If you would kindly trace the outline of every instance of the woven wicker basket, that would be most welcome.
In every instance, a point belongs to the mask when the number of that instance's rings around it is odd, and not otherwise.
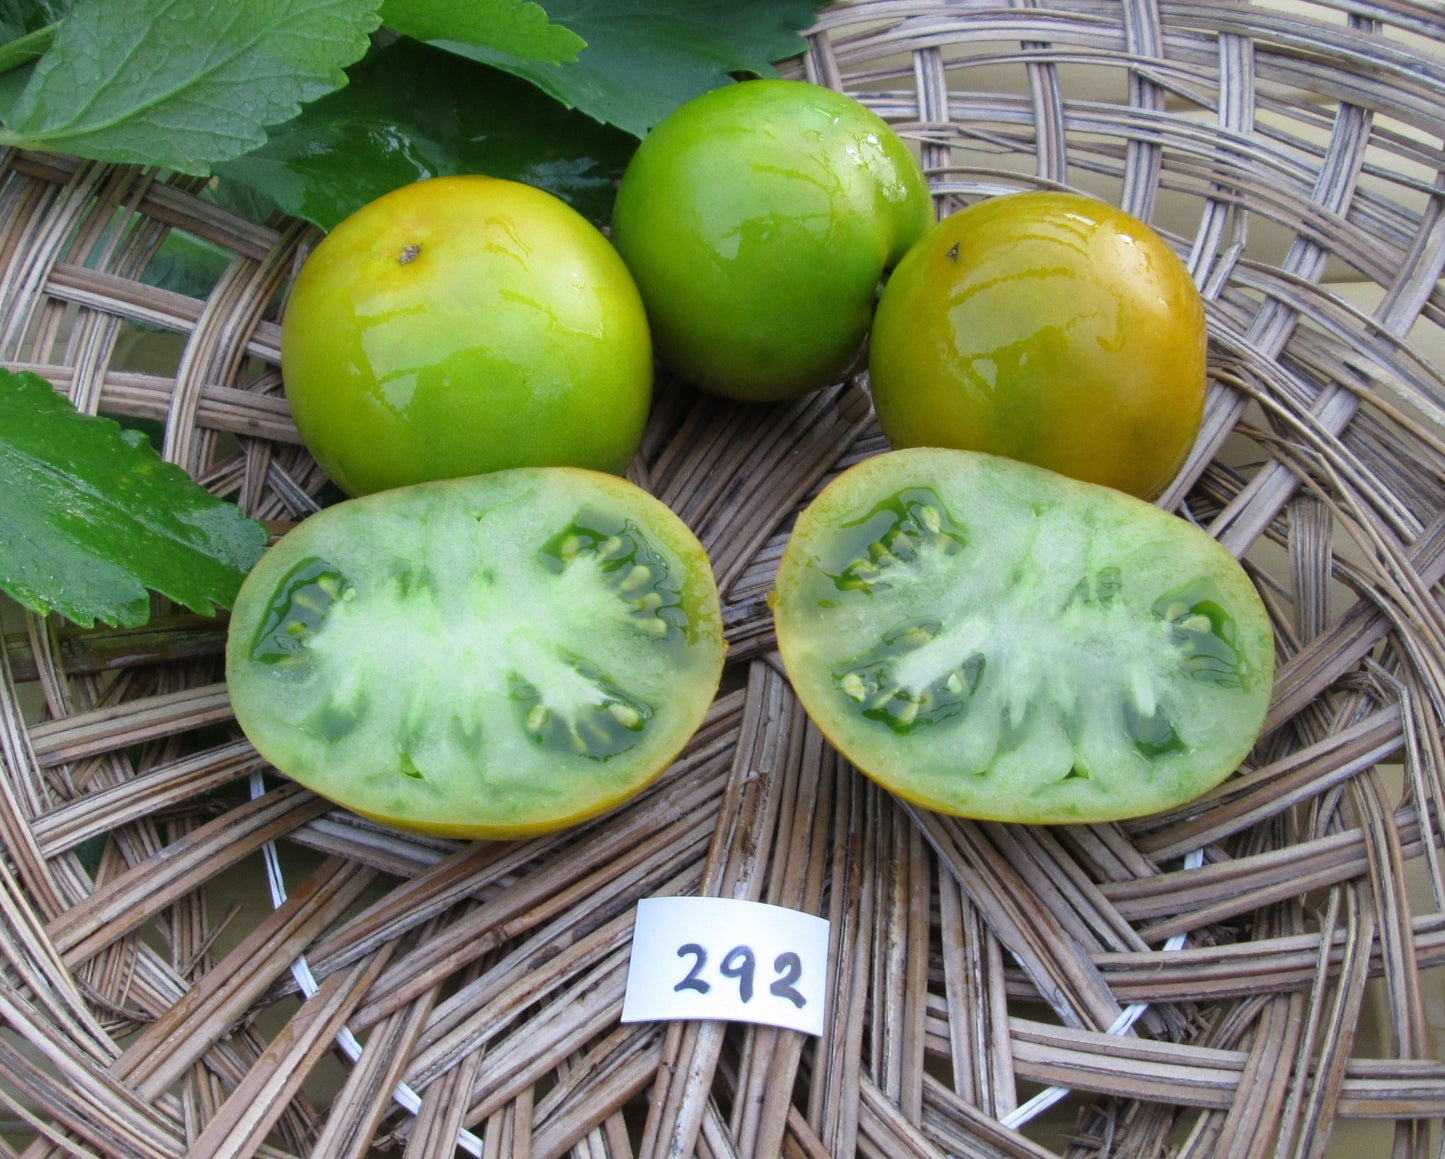
[[[661,1157],[1434,1155],[1445,1107],[1440,966],[1445,964],[1445,613],[1445,380],[1414,343],[1439,339],[1445,259],[1445,16],[1436,0],[1348,0],[1275,9],[1217,0],[878,0],[824,10],[793,73],[858,94],[919,143],[942,209],[1005,190],[1044,185],[1082,187],[1154,222],[1186,258],[1209,303],[1213,386],[1197,452],[1164,503],[1204,525],[1253,569],[1276,623],[1279,680],[1265,735],[1242,772],[1190,809],[1129,824],[1045,829],[971,823],[906,809],[847,768],[806,720],[774,662],[765,593],[794,510],[842,466],[885,449],[857,380],[775,408],[740,407],[665,384],[633,475],[687,519],[710,550],[724,596],[732,659],[724,692],[686,753],[643,798],[579,830],[519,843],[459,845],[387,832],[271,777],[230,721],[217,623],[163,615],[142,631],[79,631],[12,612],[0,687],[0,1117],[14,1153],[140,1156],[324,1155]],[[283,526],[314,510],[327,482],[296,440],[277,368],[277,301],[315,233],[295,223],[246,224],[147,172],[12,152],[0,188],[0,361],[42,373],[82,408],[163,421],[165,455],[255,515]],[[619,1015],[636,900],[692,892],[760,899],[829,916],[834,940],[827,1032],[820,1038],[734,1024],[620,1024]],[[171,228],[215,241],[234,257],[204,298],[154,289],[144,271]]]

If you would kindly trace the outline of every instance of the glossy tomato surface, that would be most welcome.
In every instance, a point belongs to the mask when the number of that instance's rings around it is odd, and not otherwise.
[[[600,232],[558,198],[526,184],[478,176],[423,180],[386,194],[341,222],[312,252],[291,289],[283,319],[281,353],[286,392],[301,437],[344,492],[357,495],[416,482],[523,466],[577,466],[620,474],[637,449],[652,399],[651,343],[642,303],[624,264]]]
[[[699,388],[747,400],[781,400],[841,379],[861,354],[882,273],[896,263],[933,220],[930,194],[918,163],[895,132],[863,104],[835,91],[799,81],[754,79],[711,91],[674,110],[644,140],[625,171],[614,208],[611,236],[636,279],[647,307],[659,359]]]
[[[686,743],[714,698],[725,651],[715,583],[704,551],[685,525],[662,503],[622,478],[574,468],[523,468],[390,490],[337,504],[309,517],[275,544],[247,577],[234,607],[228,636],[227,679],[237,720],[260,753],[288,776],[347,808],[395,826],[464,838],[523,836],[572,824],[623,801],[651,781]]]
[[[898,265],[882,294],[870,344],[869,377],[877,419],[893,447],[940,446],[1005,455],[1150,499],[1162,492],[1183,465],[1201,426],[1205,388],[1206,324],[1202,301],[1182,261],[1150,227],[1111,205],[1071,193],[1033,192],[1001,196],[975,204],[944,219]]]
[[[999,456],[930,448],[887,452],[852,467],[828,485],[801,515],[781,561],[773,599],[778,645],[788,674],[804,707],[841,752],[864,772],[909,801],[954,815],[1035,823],[1092,822],[1149,814],[1193,799],[1236,770],[1260,732],[1272,690],[1272,629],[1259,596],[1239,563],[1200,529],[1142,500]]]

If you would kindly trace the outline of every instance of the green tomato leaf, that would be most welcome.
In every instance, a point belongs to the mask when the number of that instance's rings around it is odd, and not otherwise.
[[[0,588],[31,610],[42,614],[54,611],[87,628],[98,619],[110,625],[137,626],[149,619],[148,587],[202,615],[231,604],[246,573],[265,550],[267,529],[195,483],[179,466],[162,461],[140,431],[123,431],[113,420],[79,413],[40,376],[0,370],[0,495]]]
[[[608,220],[618,179],[637,143],[635,139],[545,98],[526,82],[440,49],[402,38],[351,69],[351,84],[308,107],[297,119],[274,130],[266,146],[217,168],[223,183],[239,182],[267,196],[287,212],[327,229],[379,195],[423,177],[477,172],[525,182],[552,192],[597,224]]]
[[[456,0],[385,0],[382,10],[383,21],[390,28],[421,41],[436,42],[456,42],[463,45],[486,46],[522,59],[554,62],[573,61],[586,43],[576,33],[560,25],[549,23],[547,12],[537,4],[521,0],[482,0],[466,5],[458,4]]]
[[[16,66],[0,75],[0,122],[7,120],[9,111],[18,99],[27,83],[34,68],[33,62]]]
[[[574,64],[548,64],[490,48],[452,44],[447,47],[522,76],[565,104],[641,137],[671,109],[696,95],[729,82],[736,74],[773,75],[772,62],[801,53],[806,46],[798,33],[813,24],[818,4],[808,0],[612,0],[604,5],[591,0],[548,0],[547,10],[552,19],[579,34],[587,42]]]
[[[197,298],[204,298],[216,285],[234,257],[233,252],[218,244],[178,230],[169,230],[161,245],[146,266],[140,277],[141,282]],[[144,323],[136,323],[137,328],[144,328]]]
[[[29,81],[35,63],[50,46],[61,21],[72,5],[71,0],[0,0],[0,122],[9,121],[11,110]]]
[[[61,20],[73,6],[72,0],[0,0],[0,42],[7,44],[28,34],[35,33]]]
[[[67,152],[97,160],[160,165],[191,173],[206,173],[213,163],[251,150],[265,141],[264,127],[294,117],[301,104],[345,84],[344,66],[362,56],[379,21],[378,0],[230,0],[226,3],[197,4],[184,0],[80,0],[59,28],[53,44],[36,65],[27,85],[12,106],[0,143]]]

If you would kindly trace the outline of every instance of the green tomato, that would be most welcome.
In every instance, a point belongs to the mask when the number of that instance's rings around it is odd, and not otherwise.
[[[702,389],[738,399],[763,401],[789,399],[841,379],[861,354],[880,280],[933,221],[929,190],[917,161],[887,124],[856,100],[832,90],[800,81],[750,80],[711,91],[674,110],[645,138],[624,173],[613,212],[611,238],[631,270],[646,304],[659,361]]]
[[[726,649],[715,583],[703,548],[677,516],[647,492],[616,476],[570,468],[524,468],[395,489],[340,503],[307,518],[272,547],[243,582],[229,625],[225,671],[237,721],[260,753],[283,773],[345,807],[394,826],[460,838],[509,838],[551,830],[591,817],[637,793],[671,761],[699,725],[716,692]]]
[[[341,222],[310,254],[291,289],[282,324],[281,355],[286,392],[302,440],[340,487],[352,496],[412,483],[523,466],[577,466],[620,474],[637,451],[653,392],[651,344],[644,309],[627,269],[602,233],[559,199],[530,185],[478,175],[422,180],[384,195]]]
[[[954,815],[1035,823],[1095,822],[1147,814],[1182,804],[1217,784],[1237,767],[1259,735],[1272,690],[1272,626],[1258,594],[1238,562],[1204,532],[1143,500],[1013,460],[972,452],[925,448],[876,455],[842,473],[801,513],[780,564],[773,601],[780,654],[800,702],[838,749],[862,771],[909,801]]]
[[[1005,195],[975,204],[939,222],[897,267],[882,294],[870,342],[869,379],[877,419],[893,447],[938,446],[1000,454],[1150,499],[1163,491],[1184,464],[1200,428],[1206,387],[1206,320],[1201,298],[1183,263],[1153,229],[1115,207],[1075,194],[1042,192]]]

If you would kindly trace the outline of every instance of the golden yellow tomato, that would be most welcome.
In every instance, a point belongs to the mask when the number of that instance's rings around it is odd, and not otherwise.
[[[1182,466],[1200,429],[1205,391],[1206,324],[1202,300],[1183,263],[1154,230],[1122,210],[1081,195],[1033,191],[992,198],[958,212],[936,225],[901,261],[884,290],[873,327],[869,366],[873,401],[880,425],[894,447],[934,446],[997,453],[1149,499],[1162,492]]]

